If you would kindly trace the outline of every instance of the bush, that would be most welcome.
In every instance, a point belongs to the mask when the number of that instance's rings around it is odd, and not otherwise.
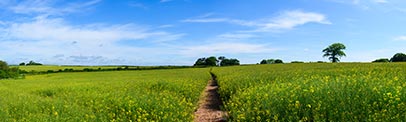
[[[374,62],[372,63],[381,62],[390,62],[390,60],[386,58],[380,58],[382,59],[377,59],[371,62]]]
[[[9,68],[8,64],[4,61],[0,61],[0,79],[14,78],[18,78],[19,74],[19,69],[15,67],[11,68]]]
[[[28,65],[26,66],[31,65],[43,65],[41,63],[33,62],[35,61],[31,61],[25,65]]]
[[[305,63],[302,61],[293,61],[290,63]]]

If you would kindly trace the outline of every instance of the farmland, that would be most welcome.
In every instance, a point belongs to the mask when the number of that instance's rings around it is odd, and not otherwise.
[[[99,69],[97,68],[104,69],[108,69],[117,68],[117,66],[64,66],[48,65],[43,65],[45,66],[40,65],[38,66],[14,66],[17,67],[22,70],[29,72],[32,71],[36,71],[38,72],[51,70],[55,71],[67,69],[80,70],[82,70],[86,68],[91,69]]]
[[[140,121],[152,120],[171,121],[189,121],[193,120],[193,113],[196,108],[198,99],[210,76],[207,69],[200,68],[200,69],[155,70],[141,71],[121,71],[99,72],[62,73],[38,75],[27,75],[24,79],[10,80],[0,80],[0,119],[4,121],[127,121],[131,120]]]
[[[26,75],[24,79],[12,79],[0,80],[0,119],[7,121],[141,121],[191,121],[195,118],[193,114],[197,108],[199,99],[210,77],[210,71],[216,75],[220,87],[218,91],[224,104],[221,109],[227,111],[230,121],[368,121],[393,121],[406,119],[406,64],[402,63],[303,63],[299,64],[277,64],[222,67],[155,70],[129,71],[79,72],[54,73],[37,75]],[[38,66],[38,70],[47,71],[47,67]]]
[[[339,64],[323,63],[325,64],[291,64],[269,65],[259,65],[219,68],[215,68],[213,72],[217,75],[220,87],[220,93],[225,104],[224,108],[229,112],[231,121],[296,121],[300,120],[305,121],[397,121],[406,119],[406,65],[401,63],[365,64],[360,63],[348,64],[343,63]]]

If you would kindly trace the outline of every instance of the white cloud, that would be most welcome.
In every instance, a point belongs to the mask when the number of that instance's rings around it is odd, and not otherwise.
[[[157,28],[170,28],[175,27],[175,25],[167,24],[163,25],[161,25]]]
[[[279,16],[273,18],[254,21],[248,21],[236,19],[222,18],[210,18],[211,14],[202,16],[195,18],[182,20],[181,22],[185,22],[206,23],[223,22],[233,24],[249,27],[254,28],[256,29],[250,31],[257,32],[277,31],[282,30],[291,29],[295,27],[309,23],[330,24],[332,24],[327,18],[325,15],[319,13],[311,12],[307,12],[296,10],[292,11],[287,11],[281,12]]]
[[[223,34],[216,36],[221,40],[225,39],[226,40],[240,40],[252,38],[257,37],[257,36],[253,34],[243,33],[227,33]]]
[[[0,26],[0,53],[3,54],[3,58],[7,57],[12,61],[16,61],[10,63],[16,63],[20,62],[18,59],[42,60],[52,64],[61,63],[59,60],[51,58],[57,54],[61,54],[67,57],[72,56],[81,56],[94,57],[88,59],[96,59],[100,61],[94,61],[95,62],[105,62],[120,59],[129,59],[129,63],[136,64],[134,61],[140,61],[136,58],[143,57],[148,57],[148,55],[156,55],[167,54],[174,51],[168,51],[168,49],[163,49],[156,47],[146,48],[128,45],[126,44],[137,43],[148,43],[155,45],[168,41],[176,40],[183,37],[186,34],[173,34],[168,32],[150,29],[146,27],[138,26],[134,24],[109,25],[105,24],[92,24],[76,26],[72,25],[60,18],[39,17],[31,21],[25,22],[5,22],[5,26]],[[62,62],[62,64],[71,64],[78,60],[70,60],[68,61]],[[138,56],[129,56],[129,54],[133,54]],[[102,56],[104,58],[93,58]],[[85,63],[83,62],[75,62],[78,63]],[[143,61],[148,62],[148,60]]]
[[[394,40],[397,41],[406,41],[406,36],[397,36],[399,37],[395,37]]]
[[[259,25],[258,31],[267,31],[285,29],[291,29],[297,26],[303,25],[309,23],[329,24],[331,24],[331,22],[327,20],[327,19],[324,15],[317,13],[310,12],[296,11],[284,11],[286,12],[282,12],[278,17],[274,18],[262,23],[258,23],[257,25]]]
[[[202,45],[194,46],[188,46],[184,47],[182,51],[180,53],[184,55],[194,56],[199,55],[205,55],[224,54],[232,54],[251,53],[270,53],[275,51],[278,49],[275,49],[267,47],[269,45],[259,44],[239,43],[231,43],[224,42],[220,43],[214,43]]]
[[[220,22],[227,22],[230,20],[226,18],[200,18],[198,19],[187,19],[180,21],[183,22],[190,22],[201,23],[205,23]]]
[[[76,12],[80,12],[89,7],[101,2],[101,0],[93,0],[85,2],[75,3],[69,3],[65,5],[58,6],[54,6],[54,4],[58,1],[46,0],[29,0],[25,1],[15,3],[11,2],[10,2],[6,5],[8,9],[9,9],[16,13],[23,14],[31,14],[50,15],[62,15],[68,13]]]
[[[80,43],[93,43],[96,41],[104,42],[108,42],[122,40],[135,40],[153,37],[158,36],[166,36],[171,34],[163,32],[149,32],[147,28],[138,27],[132,24],[118,25],[95,25],[73,26],[68,24],[59,18],[54,19],[44,18],[37,18],[35,21],[23,23],[14,23],[8,28],[8,32],[10,36],[15,38],[27,40],[44,40],[67,41],[77,41]]]

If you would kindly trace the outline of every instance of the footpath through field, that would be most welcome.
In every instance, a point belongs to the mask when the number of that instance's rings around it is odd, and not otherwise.
[[[212,79],[208,81],[208,84],[205,89],[203,93],[203,97],[200,99],[199,103],[199,107],[195,113],[195,117],[194,121],[197,122],[225,122],[226,120],[227,114],[226,112],[221,110],[220,106],[222,106],[222,101],[221,101],[219,93],[217,92],[219,87],[217,82],[216,77],[213,73],[211,73]]]

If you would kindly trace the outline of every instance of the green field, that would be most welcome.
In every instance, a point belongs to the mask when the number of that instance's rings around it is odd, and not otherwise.
[[[220,87],[220,93],[225,104],[225,109],[229,112],[231,121],[317,121],[395,121],[406,120],[406,64],[402,63],[388,63],[374,64],[368,63],[364,64],[360,63],[348,64],[343,63],[337,64],[323,63],[321,64],[291,64],[261,65],[215,68],[213,73],[217,74]]]
[[[138,121],[192,121],[200,95],[210,78],[210,70],[217,76],[220,87],[220,94],[224,103],[223,109],[229,112],[229,121],[395,121],[406,120],[406,63],[401,63],[305,63],[301,64],[280,64],[203,68],[174,69],[160,70],[92,72],[56,73],[37,75],[27,75],[25,79],[7,80],[0,80],[0,119],[6,121]],[[45,67],[39,67],[32,70],[50,70]]]
[[[144,71],[131,71],[97,72],[65,73],[60,73],[41,75],[28,75],[25,79],[13,80],[0,80],[0,119],[3,121],[127,121],[131,120],[140,121],[152,120],[171,121],[189,121],[193,120],[193,113],[196,108],[198,99],[206,84],[208,79],[210,79],[209,70],[201,68],[201,69],[152,70]]]
[[[14,66],[17,67],[21,70],[27,71],[28,72],[32,71],[36,71],[38,72],[51,70],[55,71],[69,69],[78,70],[82,70],[86,68],[91,69],[99,69],[97,68],[104,69],[110,69],[117,68],[117,66],[64,66],[48,65],[43,65],[45,66],[39,65],[35,65],[31,66]]]

